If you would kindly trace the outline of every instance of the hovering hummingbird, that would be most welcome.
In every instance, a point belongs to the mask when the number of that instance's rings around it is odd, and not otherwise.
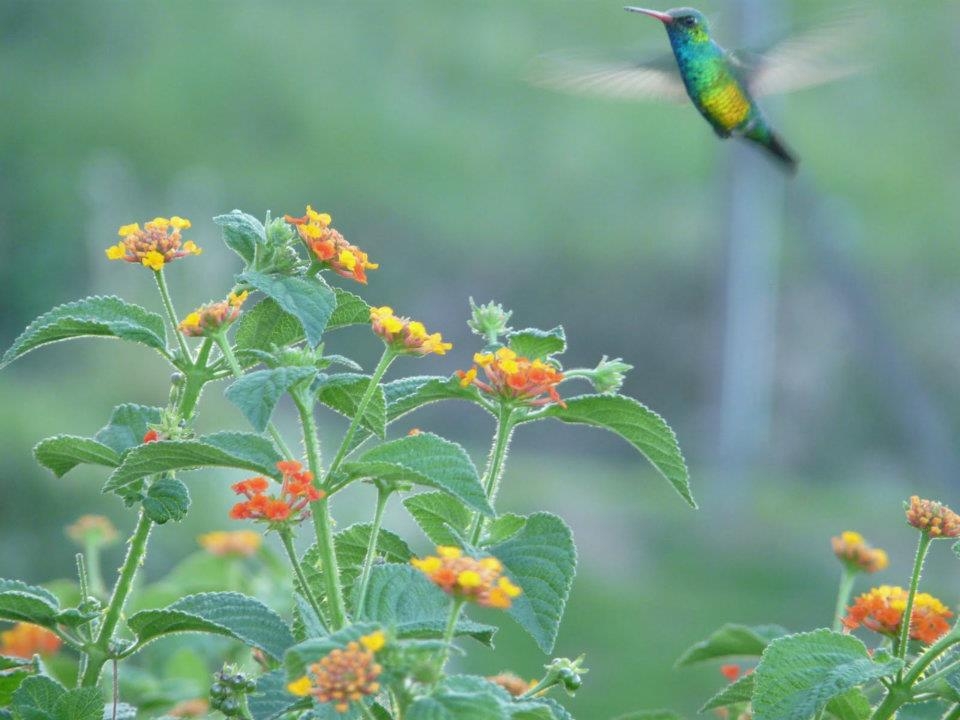
[[[824,28],[781,43],[764,54],[725,50],[712,39],[706,17],[696,9],[683,7],[664,12],[629,6],[625,10],[656,18],[664,24],[674,55],[642,63],[589,62],[567,57],[551,57],[533,78],[536,83],[563,89],[626,98],[661,98],[683,101],[688,97],[721,138],[740,136],[760,145],[791,172],[795,172],[799,160],[773,129],[755,101],[755,97],[807,87],[843,77],[860,69],[848,64],[830,64],[825,51],[845,35],[840,25]]]

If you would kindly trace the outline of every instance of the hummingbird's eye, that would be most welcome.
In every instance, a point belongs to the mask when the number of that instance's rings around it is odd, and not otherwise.
[[[681,19],[681,23],[686,27],[693,27],[697,25],[697,20],[695,16],[686,16]]]

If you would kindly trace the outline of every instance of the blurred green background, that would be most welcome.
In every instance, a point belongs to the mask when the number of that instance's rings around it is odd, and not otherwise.
[[[5,348],[32,318],[54,305],[90,294],[117,294],[159,309],[147,274],[103,258],[119,225],[163,214],[190,217],[203,257],[175,264],[168,275],[181,312],[222,294],[238,266],[208,218],[238,206],[254,215],[300,213],[307,202],[333,214],[335,225],[379,263],[364,297],[422,320],[455,342],[451,356],[396,364],[395,374],[446,373],[468,365],[477,344],[466,329],[467,298],[499,300],[515,310],[514,327],[565,325],[570,347],[565,364],[593,366],[604,353],[635,365],[624,390],[663,414],[679,433],[702,510],[693,513],[617,439],[581,428],[541,425],[518,432],[501,507],[559,512],[572,524],[580,550],[580,569],[556,653],[587,653],[592,673],[570,708],[580,718],[602,720],[634,708],[670,706],[691,714],[721,682],[715,667],[674,672],[671,660],[724,621],[776,622],[798,630],[829,624],[838,572],[827,540],[842,529],[858,529],[892,552],[884,582],[905,583],[914,539],[903,525],[899,502],[914,492],[957,503],[955,433],[958,423],[960,228],[960,5],[954,2],[878,3],[869,30],[853,33],[868,73],[765,104],[774,123],[802,157],[801,176],[788,183],[753,151],[719,141],[691,107],[626,103],[552,93],[523,82],[529,62],[545,51],[589,49],[653,55],[667,50],[662,28],[609,2],[407,0],[403,2],[120,2],[0,0],[0,280],[3,290],[0,343]],[[126,531],[132,520],[115,498],[99,496],[102,473],[81,468],[59,482],[33,463],[31,445],[54,433],[93,434],[119,402],[165,403],[169,374],[157,357],[125,345],[79,340],[30,355],[1,373],[0,576],[39,582],[72,575],[72,553],[60,529],[82,512],[106,513]],[[709,1],[701,7],[718,18],[721,42],[776,36],[832,18],[834,2]],[[193,549],[199,532],[226,527],[227,486],[234,476],[190,478],[196,509],[185,524],[158,529],[145,573],[153,579]],[[427,409],[405,424],[438,430],[466,444],[480,464],[491,428],[486,418],[455,405]],[[515,627],[505,628],[496,655],[481,651],[466,661],[470,671],[489,673],[508,668],[532,678],[546,660]],[[358,327],[338,334],[328,348],[371,364],[377,356],[376,338]],[[953,606],[959,588],[943,548],[936,548],[926,588]],[[200,430],[245,425],[215,390],[201,404]],[[342,526],[367,517],[370,499],[362,491],[335,507]],[[414,532],[411,522],[393,507],[389,526]],[[341,426],[324,416],[330,436]]]

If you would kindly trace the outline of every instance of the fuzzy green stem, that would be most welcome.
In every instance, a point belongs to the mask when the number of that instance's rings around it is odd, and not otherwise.
[[[391,490],[383,487],[378,487],[377,503],[373,520],[370,537],[368,543],[359,581],[359,587],[357,605],[355,612],[357,619],[362,616],[374,558],[377,551],[378,538],[384,512]]]
[[[438,676],[442,671],[449,657],[449,649],[452,644],[461,610],[466,601],[460,598],[456,598],[453,602],[451,610],[443,636],[443,647],[437,668]]]
[[[293,537],[290,529],[286,528],[279,532],[282,543],[292,567],[300,584],[302,593],[307,600],[326,630],[327,628],[326,621],[321,606],[313,592],[307,579],[304,573],[293,543]]]
[[[330,616],[326,624],[332,632],[341,629],[346,621],[346,610],[339,579],[339,567],[334,545],[328,497],[324,497],[311,503],[311,514],[315,529],[317,550],[320,553],[327,600]],[[292,396],[299,413],[309,468],[316,481],[321,477],[321,460],[320,447],[312,404],[302,397],[300,393],[294,392]]]
[[[85,579],[89,585],[89,593],[100,599],[105,598],[107,594],[105,585],[103,581],[100,560],[100,551],[99,544],[88,540],[84,544],[84,552],[83,556],[85,567]],[[85,600],[87,596],[85,593],[82,598]]]
[[[907,651],[913,606],[924,561],[931,542],[931,537],[925,532],[921,532],[915,559],[907,601],[901,620],[901,626],[896,655],[899,659],[904,659]]]
[[[889,689],[887,694],[871,715],[871,720],[888,720],[894,717],[899,709],[912,698],[908,690],[904,690],[901,686],[895,685]]]
[[[834,632],[840,632],[842,625],[842,618],[845,613],[845,609],[849,601],[857,572],[852,571],[848,565],[844,562],[840,581],[832,628]]]
[[[81,682],[82,687],[96,686],[103,666],[110,655],[110,645],[113,639],[113,634],[119,622],[125,602],[130,592],[133,580],[143,560],[149,536],[153,523],[141,508],[137,525],[129,541],[129,548],[111,597],[106,612],[93,646],[99,651],[91,654]]]
[[[177,340],[184,362],[192,363],[193,359],[183,337],[178,328],[178,322],[177,317],[162,269],[154,271],[154,275],[168,319],[170,323],[173,333]]]
[[[514,427],[512,416],[512,408],[502,406],[499,411],[497,425],[486,469],[484,474],[483,485],[486,496],[492,506],[497,495],[502,474],[504,462]],[[474,518],[470,536],[471,545],[476,545],[480,539],[484,524],[483,514],[477,512]]]
[[[222,331],[212,336],[214,341],[216,342],[235,377],[239,379],[243,376],[243,371],[229,342]],[[284,455],[286,459],[294,459],[293,453],[272,421],[268,421],[267,426],[267,430],[274,442]]]
[[[903,679],[903,683],[909,687],[916,683],[927,667],[948,649],[955,644],[960,643],[960,628],[955,628],[938,640],[925,651],[914,663],[908,670]]]
[[[328,485],[332,477],[350,450],[350,445],[368,406],[384,374],[397,355],[391,348],[387,346],[376,367],[369,383],[346,432],[339,448],[326,474],[324,485]]]
[[[186,381],[180,401],[180,416],[187,421],[192,415],[200,396],[203,386],[211,377],[207,370],[207,364],[214,340],[208,337],[204,339],[193,367],[186,374]]]

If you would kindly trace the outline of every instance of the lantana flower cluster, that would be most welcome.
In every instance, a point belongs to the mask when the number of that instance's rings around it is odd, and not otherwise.
[[[906,510],[906,516],[909,524],[934,538],[952,538],[960,536],[960,516],[945,505],[935,501],[912,496]]]
[[[53,632],[35,624],[19,622],[9,629],[0,633],[0,655],[31,659],[35,654],[52,655],[58,651],[62,643],[61,639]]]
[[[320,703],[332,703],[336,711],[343,713],[348,711],[351,703],[358,702],[367,696],[375,695],[380,689],[379,677],[383,669],[376,661],[375,656],[386,644],[385,634],[379,630],[347,644],[345,648],[336,648],[308,668],[310,672],[286,686],[291,693],[298,696],[312,695]]]
[[[369,261],[367,253],[347,241],[340,232],[330,226],[332,220],[330,214],[317,212],[308,204],[305,216],[297,217],[286,215],[284,219],[295,226],[301,238],[316,258],[342,277],[353,279],[363,284],[367,283],[366,270],[378,269],[379,265]]]
[[[249,557],[255,554],[261,546],[263,538],[260,533],[250,530],[241,530],[237,531],[214,531],[198,536],[198,542],[206,551],[215,556]]]
[[[509,609],[513,600],[523,591],[504,575],[502,563],[495,557],[474,558],[464,555],[460,548],[449,546],[436,546],[437,555],[411,559],[411,564],[422,572],[443,590],[456,598],[470,601],[484,607],[503,609]]]
[[[230,518],[235,519],[265,520],[271,523],[295,523],[304,520],[309,514],[309,504],[324,497],[325,493],[313,485],[313,474],[296,461],[278,461],[277,466],[283,477],[279,496],[268,495],[267,491],[271,482],[262,476],[255,477],[236,483],[232,487],[235,493],[245,496],[247,500],[234,505],[230,512]]]
[[[247,298],[249,291],[243,291],[239,293],[231,292],[225,300],[204,305],[187,315],[179,325],[179,329],[185,336],[192,337],[209,336],[232,324],[240,315],[241,307]]]
[[[845,531],[838,537],[831,538],[832,547],[835,555],[850,568],[860,572],[873,573],[885,569],[889,563],[888,555],[884,550],[872,547],[861,534],[853,531]]]
[[[433,353],[439,355],[444,355],[453,347],[452,343],[444,342],[440,333],[429,333],[421,322],[395,316],[392,308],[384,306],[377,308],[371,308],[370,315],[371,325],[374,333],[383,339],[394,351],[422,356]]]
[[[876,632],[896,638],[901,630],[901,625],[908,598],[908,592],[900,586],[882,585],[860,595],[848,609],[843,625],[850,630],[863,626]],[[954,615],[941,601],[927,593],[919,593],[915,596],[910,619],[910,637],[926,644],[933,643],[948,631],[950,626],[948,620]]]
[[[538,359],[531,360],[518,354],[509,348],[503,347],[492,353],[478,353],[474,355],[474,366],[466,371],[456,371],[462,386],[474,385],[485,393],[503,398],[519,400],[533,406],[541,406],[553,401],[562,407],[566,407],[555,386],[564,380],[564,375],[553,366]],[[488,381],[478,380],[478,367],[482,369]]]
[[[144,224],[142,229],[138,222],[120,226],[118,233],[122,240],[105,250],[108,259],[141,264],[155,271],[159,271],[169,262],[188,255],[199,255],[203,251],[191,240],[183,242],[180,231],[191,227],[190,221],[182,217],[174,216],[170,218],[158,217]]]

